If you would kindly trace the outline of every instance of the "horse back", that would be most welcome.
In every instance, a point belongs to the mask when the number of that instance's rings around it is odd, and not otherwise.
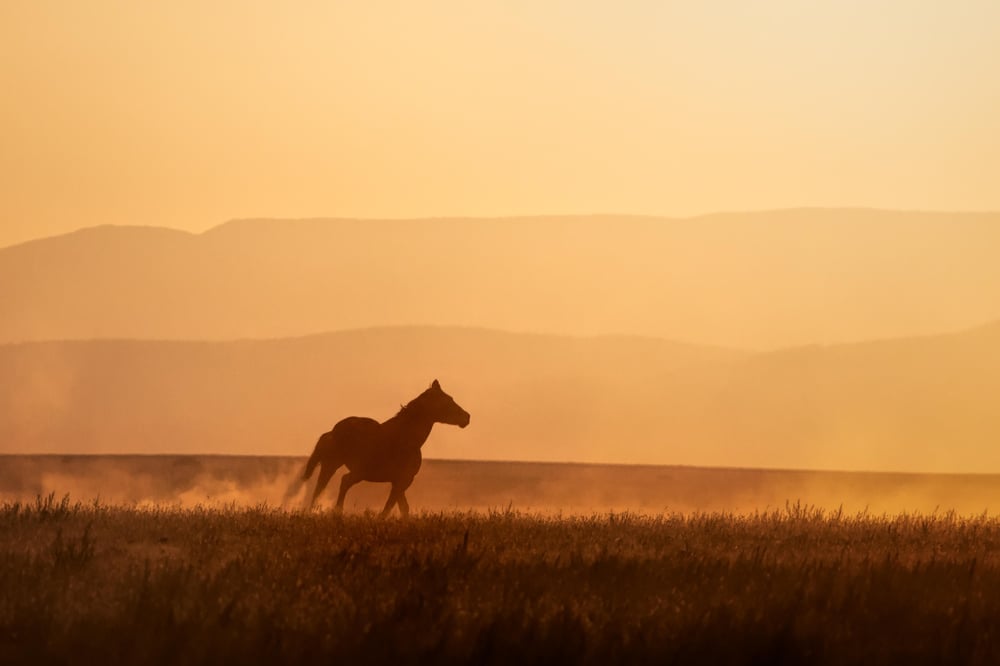
[[[378,436],[380,423],[372,418],[352,416],[343,419],[334,426],[332,432],[335,437],[344,436]]]

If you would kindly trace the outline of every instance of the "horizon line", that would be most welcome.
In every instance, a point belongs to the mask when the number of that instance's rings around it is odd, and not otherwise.
[[[490,464],[635,468],[665,468],[669,469],[791,474],[873,475],[913,476],[1000,477],[1000,471],[933,471],[825,468],[783,467],[769,467],[646,462],[613,462],[589,461],[464,458],[448,458],[424,457],[425,462],[452,464]],[[172,452],[105,452],[83,453],[49,452],[0,452],[0,457],[125,458],[254,458],[306,460],[309,454],[251,453],[218,453],[214,452],[196,453]]]

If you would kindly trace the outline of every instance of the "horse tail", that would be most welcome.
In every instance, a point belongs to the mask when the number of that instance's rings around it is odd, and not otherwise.
[[[302,473],[296,475],[289,485],[283,497],[282,506],[287,506],[297,497],[305,483],[309,479],[317,465],[322,462],[322,458],[328,447],[324,446],[325,441],[330,441],[330,437],[331,433],[324,433],[319,439]]]
[[[303,481],[308,480],[311,476],[315,468],[321,461],[321,447],[324,445],[325,441],[329,441],[332,431],[321,435],[307,463],[302,476]]]

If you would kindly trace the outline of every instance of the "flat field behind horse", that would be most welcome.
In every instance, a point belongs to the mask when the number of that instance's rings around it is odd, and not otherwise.
[[[0,504],[0,663],[198,664],[381,663],[904,663],[995,663],[1000,656],[1000,521],[990,517],[852,515],[815,511],[796,506],[754,515],[715,513],[549,517],[511,511],[419,513],[408,520],[352,514],[288,512],[267,507],[175,508],[81,504],[42,497],[33,502]]]

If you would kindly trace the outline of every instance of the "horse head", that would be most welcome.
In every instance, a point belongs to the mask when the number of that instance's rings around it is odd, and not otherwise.
[[[429,388],[419,398],[427,414],[431,416],[435,422],[458,426],[463,429],[470,424],[470,414],[457,404],[453,398],[442,390],[439,382],[435,379]]]

